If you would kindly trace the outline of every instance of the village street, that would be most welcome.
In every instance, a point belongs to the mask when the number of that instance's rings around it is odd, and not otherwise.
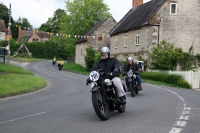
[[[50,61],[43,61],[32,63],[19,63],[11,61],[12,64],[23,67],[33,72],[38,76],[44,77],[47,80],[48,84],[45,88],[31,93],[13,97],[1,99],[0,102],[0,133],[200,133],[200,91],[168,87],[159,85],[143,84],[144,90],[139,93],[136,97],[131,97],[130,92],[127,92],[127,104],[125,113],[119,113],[116,111],[112,113],[109,120],[105,121],[101,121],[97,116],[93,108],[91,98],[90,86],[86,86],[86,80],[89,75],[82,75],[65,71],[59,71],[57,65],[53,66]]]

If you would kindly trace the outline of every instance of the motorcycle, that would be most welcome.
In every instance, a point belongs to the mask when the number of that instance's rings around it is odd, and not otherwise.
[[[52,65],[55,65],[56,63],[56,61],[52,61]]]
[[[58,68],[61,72],[63,65],[59,64],[58,64]]]
[[[108,120],[111,112],[115,111],[113,110],[118,110],[119,113],[121,113],[125,112],[126,104],[122,104],[118,95],[117,92],[116,88],[112,81],[110,79],[104,78],[109,74],[105,74],[103,71],[99,70],[100,71],[92,71],[89,76],[89,78],[91,82],[91,91],[89,92],[92,92],[92,101],[94,109],[98,117],[102,120]],[[125,86],[123,86],[123,87],[125,91]]]
[[[129,89],[133,98],[134,96],[135,98],[136,94],[138,94],[139,90],[140,90],[138,84],[137,85],[136,75],[132,70],[131,68],[127,73],[128,80],[129,84]]]

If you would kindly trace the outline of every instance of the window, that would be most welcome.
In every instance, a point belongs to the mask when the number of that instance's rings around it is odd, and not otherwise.
[[[38,41],[38,39],[37,38],[33,38],[33,41]]]
[[[177,3],[170,3],[170,14],[175,15],[177,15]]]
[[[125,33],[124,36],[124,47],[127,47],[128,41],[128,33]]]
[[[140,30],[137,30],[136,33],[136,43],[134,44],[139,45],[140,44],[140,40],[139,42],[140,36]]]
[[[102,36],[104,35],[100,34],[98,36],[98,41],[103,41],[103,37]]]
[[[118,37],[116,35],[115,37],[115,48],[119,47],[118,46],[117,41],[118,41]]]

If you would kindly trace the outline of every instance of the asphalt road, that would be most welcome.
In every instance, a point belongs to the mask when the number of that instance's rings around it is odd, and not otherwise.
[[[88,76],[64,71],[59,71],[57,67],[51,64],[52,61],[40,61],[42,62],[28,63],[23,63],[11,62],[11,63],[32,71],[38,76],[44,77],[48,82],[47,87],[31,93],[9,98],[0,99],[0,133],[200,133],[200,91],[196,90],[190,90],[177,88],[167,87],[159,85],[143,84],[144,90],[139,93],[136,97],[132,98],[129,91],[127,94],[127,104],[125,113],[119,113],[116,111],[112,113],[109,120],[105,121],[101,121],[94,112],[91,99],[90,86],[86,86],[85,82]]]

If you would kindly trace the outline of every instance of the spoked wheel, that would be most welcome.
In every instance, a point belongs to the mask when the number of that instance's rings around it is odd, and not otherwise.
[[[133,97],[135,97],[136,93],[134,83],[133,82],[135,81],[130,82],[129,88],[132,96]]]
[[[94,91],[96,92],[92,92],[92,101],[94,109],[98,117],[102,120],[108,120],[110,115],[110,111],[107,103],[104,101],[103,100],[102,94],[98,91]]]

